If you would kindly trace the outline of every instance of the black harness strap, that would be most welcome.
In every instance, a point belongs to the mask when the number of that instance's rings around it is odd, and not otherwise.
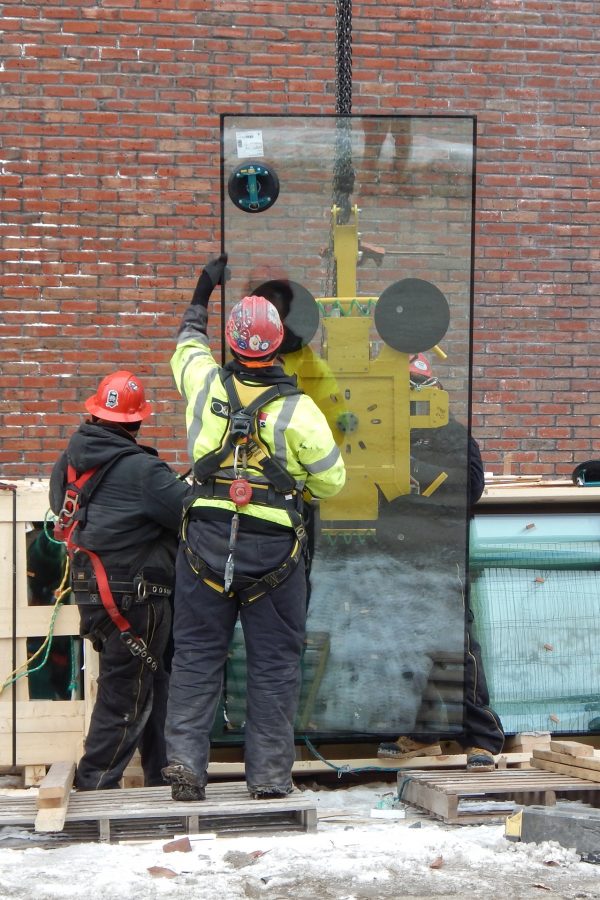
[[[229,403],[229,428],[221,447],[194,463],[194,477],[196,481],[196,491],[184,513],[184,518],[196,498],[205,496],[210,484],[216,477],[221,465],[235,449],[237,443],[244,440],[252,453],[253,461],[280,496],[274,503],[270,503],[270,497],[257,495],[252,501],[285,509],[302,548],[306,552],[308,539],[300,511],[302,499],[297,490],[295,480],[280,463],[262,448],[258,440],[257,413],[275,398],[302,394],[295,384],[286,379],[268,387],[244,408],[235,385],[233,372],[221,370],[222,382],[227,392]]]
[[[223,577],[211,569],[202,558],[194,554],[189,545],[184,544],[186,556],[189,564],[193,571],[210,587],[225,598],[237,598],[240,605],[245,608],[264,596],[287,579],[303,557],[303,550],[299,540],[296,540],[290,556],[276,569],[267,573],[260,579],[245,587],[240,588],[234,591],[230,590],[226,591],[224,587]]]
[[[243,437],[250,437],[257,432],[256,416],[260,409],[279,397],[298,395],[302,393],[296,386],[287,381],[279,382],[265,389],[248,406],[243,407],[235,387],[234,373],[221,370],[222,382],[227,392],[229,403],[229,427],[221,447],[195,462],[193,469],[195,481],[201,482],[216,473],[222,464],[233,451],[237,442]],[[264,459],[269,459],[274,465],[273,474],[279,481],[278,485],[265,470],[265,474],[278,490],[289,490],[294,488],[295,482],[282,466],[266,454]]]
[[[301,514],[302,496],[293,477],[270,453],[262,444],[259,438],[258,412],[276,398],[303,394],[294,383],[286,379],[264,388],[248,405],[243,406],[235,384],[233,371],[221,370],[221,379],[227,393],[229,405],[228,429],[219,448],[194,463],[195,491],[184,512],[181,537],[190,566],[205,583],[226,598],[237,597],[240,606],[247,606],[259,599],[287,579],[307,550],[308,538]],[[226,476],[222,465],[241,444],[252,459],[252,467],[260,470],[267,483],[249,480],[244,482],[251,490],[252,503],[286,510],[297,538],[290,556],[281,566],[245,587],[230,590],[233,573],[233,556],[239,518],[237,511],[233,516],[228,559],[224,578],[213,571],[189,546],[186,539],[186,527],[189,511],[197,498],[232,500],[230,489],[232,480]]]

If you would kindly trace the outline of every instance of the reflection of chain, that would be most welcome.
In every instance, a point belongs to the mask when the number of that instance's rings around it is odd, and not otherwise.
[[[352,0],[336,0],[336,115],[343,117],[350,116],[352,108]],[[347,118],[339,118],[336,122],[336,132],[332,195],[332,206],[338,207],[338,219],[342,224],[349,220],[351,209],[350,198],[354,185],[354,171],[352,166],[351,145],[351,120]],[[333,249],[333,227],[330,233],[324,296],[333,296],[337,294],[337,282]]]
[[[336,76],[337,80],[336,89],[336,114],[341,115],[351,115],[352,106],[352,0],[336,0],[336,57],[337,67]]]

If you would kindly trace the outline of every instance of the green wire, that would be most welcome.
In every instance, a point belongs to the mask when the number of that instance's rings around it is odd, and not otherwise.
[[[57,520],[57,517],[53,514],[51,509],[48,509],[45,514],[43,525],[44,532],[45,536],[50,542],[55,544],[64,546],[64,542],[56,540],[48,531],[49,513],[53,520],[54,524]]]
[[[62,600],[54,606],[49,626],[48,633],[48,643],[42,660],[36,667],[32,668],[28,666],[21,672],[6,680],[2,685],[2,690],[11,684],[15,684],[20,678],[28,676],[40,670],[46,664],[51,649],[53,637],[54,625],[57,614],[62,602]]]
[[[331,768],[336,771],[339,779],[346,774],[358,774],[362,772],[374,771],[378,772],[397,773],[404,770],[398,768],[393,768],[374,766],[353,768],[347,765],[342,766],[338,766],[328,760],[321,755],[312,744],[306,735],[304,735],[304,740],[307,747],[314,756]]]

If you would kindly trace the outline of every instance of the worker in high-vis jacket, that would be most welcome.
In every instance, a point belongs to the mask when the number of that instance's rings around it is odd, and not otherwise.
[[[248,790],[255,799],[285,796],[293,790],[291,773],[295,757],[294,724],[300,691],[301,663],[306,621],[305,530],[302,513],[303,495],[321,499],[337,494],[345,483],[345,467],[327,421],[314,402],[298,389],[295,378],[286,376],[276,355],[285,334],[277,309],[264,297],[246,296],[232,308],[226,327],[226,339],[234,358],[221,368],[212,356],[207,335],[208,305],[212,289],[224,280],[227,258],[225,253],[202,269],[190,306],[184,314],[171,364],[178,389],[185,401],[188,450],[194,466],[194,493],[184,513],[176,570],[173,659],[166,728],[168,766],[162,771],[176,801],[204,800],[211,732],[221,694],[229,645],[239,615],[244,635],[247,660],[245,771]]]

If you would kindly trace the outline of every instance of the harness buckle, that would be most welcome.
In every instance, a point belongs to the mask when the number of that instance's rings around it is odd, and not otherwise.
[[[249,437],[253,431],[253,417],[241,411],[231,416],[231,423],[230,432],[232,437],[236,438]]]
[[[149,653],[146,645],[143,639],[135,637],[132,633],[128,631],[120,632],[120,639],[127,647],[133,656],[138,657],[155,673],[158,668],[158,662],[154,656]]]
[[[67,490],[63,501],[63,505],[58,516],[54,529],[55,538],[59,540],[65,540],[74,523],[75,516],[78,508],[78,496],[76,492]]]

